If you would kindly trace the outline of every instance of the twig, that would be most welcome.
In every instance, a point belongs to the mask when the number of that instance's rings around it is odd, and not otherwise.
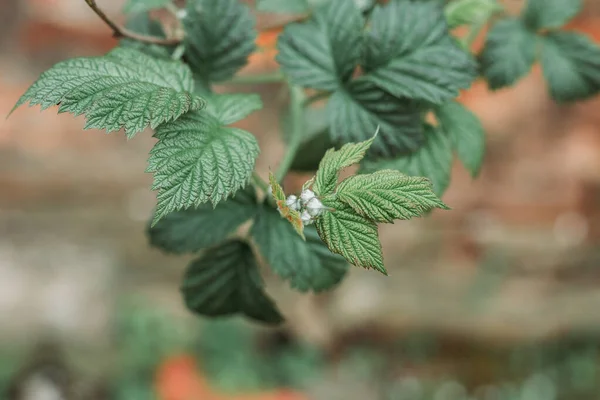
[[[182,41],[177,38],[162,38],[144,35],[131,31],[112,20],[98,7],[95,0],[84,0],[87,4],[113,31],[113,36],[116,38],[127,38],[145,43],[169,46],[178,44]]]

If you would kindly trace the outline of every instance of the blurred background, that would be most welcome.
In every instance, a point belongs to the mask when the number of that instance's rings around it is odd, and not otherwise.
[[[429,218],[381,226],[380,230],[389,278],[355,268],[339,288],[320,296],[299,294],[270,276],[266,286],[290,321],[282,329],[269,329],[238,319],[215,321],[195,319],[184,308],[178,291],[181,275],[189,259],[168,256],[148,247],[144,229],[155,202],[150,175],[143,173],[147,155],[154,142],[149,131],[127,142],[124,135],[82,130],[84,119],[23,107],[6,120],[0,117],[0,392],[10,399],[45,400],[205,400],[242,399],[389,400],[505,400],[600,399],[600,97],[568,107],[552,103],[538,67],[513,88],[492,93],[479,81],[460,99],[481,118],[487,131],[487,153],[481,176],[474,182],[457,161],[445,200],[454,210],[435,213]],[[103,54],[117,43],[83,0],[0,0],[0,114],[5,116],[38,74],[66,57]],[[241,88],[262,93],[265,108],[239,124],[258,137],[262,151],[257,167],[262,176],[279,161],[283,150],[278,120],[284,101],[276,84]],[[253,56],[242,74],[254,74],[277,68],[273,60],[276,31],[266,30],[258,38],[262,51]],[[586,9],[570,26],[600,41],[600,0],[587,0]],[[119,16],[124,0],[97,0],[109,15]],[[282,22],[277,17],[261,15],[259,29]],[[307,175],[289,175],[289,188],[306,181]],[[505,0],[508,9],[519,10],[522,1]]]

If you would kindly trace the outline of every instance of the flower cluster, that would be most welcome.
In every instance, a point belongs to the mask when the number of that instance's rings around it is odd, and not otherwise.
[[[300,197],[293,195],[288,196],[286,200],[286,205],[292,209],[300,212],[302,221],[306,225],[313,223],[316,218],[325,210],[327,209],[317,197],[313,191],[309,189],[306,189],[301,192]]]

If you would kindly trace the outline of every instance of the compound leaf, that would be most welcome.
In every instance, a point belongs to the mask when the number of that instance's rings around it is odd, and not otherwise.
[[[463,25],[468,25],[489,19],[490,16],[497,12],[503,11],[504,7],[495,0],[456,0],[448,3],[444,9],[446,20],[450,29]]]
[[[272,301],[264,291],[257,264],[251,249],[246,243],[238,240],[230,240],[210,249],[204,254],[189,265],[181,288],[186,306],[191,310],[200,315],[213,317],[243,314],[258,321],[271,324],[278,324],[283,322],[283,318]]]
[[[229,125],[245,118],[255,111],[262,109],[263,104],[259,94],[233,93],[231,94],[219,94],[213,95],[208,99],[207,110],[213,114],[223,125]]]
[[[308,22],[291,24],[287,26],[278,41],[278,50],[277,61],[293,83],[300,86],[332,91],[350,79],[362,53],[362,31],[364,22],[360,11],[352,0],[333,0],[315,10],[312,18]]]
[[[459,158],[463,164],[469,171],[474,178],[478,175],[483,161],[483,157],[485,153],[485,132],[479,118],[461,104],[455,101],[451,101],[440,106],[436,110],[436,116],[442,129],[450,138],[454,148]]]
[[[396,219],[406,220],[415,217],[419,217],[435,208],[449,209],[434,193],[430,179],[419,177],[412,177],[395,170],[381,170],[370,174],[356,175],[348,178],[341,182],[336,191],[336,198],[350,206],[356,212],[373,221],[391,223]]]
[[[600,48],[588,38],[580,34],[569,32],[557,32],[548,34],[544,37],[541,58],[542,67],[545,78],[548,82],[551,94],[554,99],[561,102],[573,101],[585,99],[597,94],[600,90]]]
[[[522,16],[527,26],[534,30],[554,28],[559,28],[574,17],[581,9],[583,5],[583,0],[527,0],[527,4]]]
[[[175,212],[168,214],[153,227],[148,228],[150,244],[167,252],[179,254],[197,252],[223,241],[244,223],[254,217],[258,210],[256,202],[256,194],[252,186],[248,186],[245,190],[238,190],[232,199],[222,202],[214,208],[210,205],[205,203],[197,207]]]
[[[341,255],[351,264],[368,269],[373,268],[386,275],[388,274],[383,264],[381,244],[379,240],[377,226],[375,222],[356,213],[349,205],[337,200],[323,198],[323,204],[336,210],[324,213],[315,223],[319,236],[333,253]]]
[[[482,73],[486,79],[490,88],[494,90],[513,85],[530,71],[535,60],[537,41],[536,34],[528,30],[521,20],[508,18],[496,23],[489,32],[486,39],[484,49],[480,56]]]
[[[28,102],[32,105],[41,105],[42,110],[54,105],[59,105],[59,113],[68,112],[77,115],[85,114],[87,121],[85,128],[97,128],[112,132],[124,128],[129,138],[149,127],[154,128],[163,123],[174,120],[191,110],[198,110],[205,106],[204,100],[193,95],[194,83],[189,69],[182,63],[157,59],[132,48],[116,48],[104,56],[76,58],[61,62],[42,74],[20,99],[14,108]]]
[[[371,27],[367,34],[365,64],[366,78],[384,90],[388,91],[395,96],[423,100],[438,104],[457,96],[460,89],[469,87],[477,75],[477,66],[470,54],[461,48],[458,43],[449,33],[442,7],[437,1],[391,0],[386,6],[375,6],[370,23]]]
[[[348,84],[346,88],[337,90],[331,97],[327,106],[327,112],[329,116],[330,132],[333,141],[337,143],[347,143],[367,140],[379,128],[379,135],[372,145],[369,153],[385,157],[390,157],[403,153],[414,151],[422,144],[423,140],[422,118],[421,120],[422,107],[413,101],[397,98],[387,93],[366,80],[359,78]]]
[[[246,64],[249,56],[255,49],[255,40],[257,35],[255,27],[255,19],[251,12],[250,8],[238,0],[189,0],[187,6],[188,15],[183,21],[186,37],[185,41],[186,51],[185,56],[190,65],[193,72],[207,82],[217,82],[229,79]]]
[[[127,14],[140,13],[144,13],[154,9],[162,8],[169,4],[171,0],[128,0],[125,4],[123,8],[123,12]]]
[[[330,194],[334,191],[339,175],[339,173],[342,169],[358,163],[363,159],[367,151],[373,142],[377,135],[374,135],[371,139],[357,143],[347,143],[338,150],[330,149],[326,152],[319,165],[313,187],[314,192],[320,196],[324,196]]]
[[[348,269],[348,265],[344,259],[330,252],[319,238],[314,227],[308,227],[304,230],[306,237],[306,241],[302,240],[294,231],[291,225],[284,221],[273,208],[265,206],[261,210],[253,226],[251,234],[259,250],[272,270],[279,275],[282,279],[289,280],[291,287],[304,292],[311,290],[318,292],[328,289],[340,282]]]
[[[241,129],[224,127],[219,120],[208,111],[198,111],[189,113],[172,123],[161,125],[154,135],[158,140],[150,153],[147,172],[154,172],[153,190],[158,190],[158,201],[153,225],[161,218],[171,212],[197,206],[210,201],[214,206],[247,184],[251,176],[259,150],[258,144],[253,135]]]
[[[433,184],[434,193],[440,197],[449,186],[453,156],[451,143],[444,131],[430,125],[425,125],[425,131],[426,143],[417,151],[408,155],[394,159],[373,161],[366,160],[361,167],[361,171],[366,173],[384,169],[388,169],[397,170],[411,176],[421,176],[429,178]]]
[[[306,13],[309,9],[309,4],[307,0],[257,0],[257,10],[263,12],[284,13],[288,13],[292,14],[297,13]]]

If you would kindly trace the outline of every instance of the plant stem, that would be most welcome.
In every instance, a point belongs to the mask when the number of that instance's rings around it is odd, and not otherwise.
[[[289,144],[285,154],[275,174],[277,181],[280,182],[286,175],[292,163],[301,144],[304,131],[304,111],[305,95],[303,90],[301,87],[289,84],[290,96],[290,102],[289,107],[291,131]]]
[[[262,74],[243,76],[236,76],[224,83],[229,84],[256,84],[275,83],[279,83],[284,81],[285,79],[284,75],[279,71],[274,72]]]
[[[471,47],[483,29],[486,25],[488,21],[489,17],[486,16],[485,18],[482,18],[474,23],[473,24],[469,32],[462,41],[462,43],[466,50],[470,51]]]
[[[270,192],[269,191],[269,187],[268,183],[263,180],[258,174],[257,172],[253,172],[252,177],[252,179],[253,183],[266,193]]]
[[[97,16],[105,22],[113,31],[113,36],[116,38],[127,38],[145,43],[161,45],[174,45],[178,44],[182,41],[177,38],[161,38],[139,34],[135,32],[131,31],[115,22],[110,18],[100,9],[96,3],[96,0],[85,0],[86,4],[95,12]]]

